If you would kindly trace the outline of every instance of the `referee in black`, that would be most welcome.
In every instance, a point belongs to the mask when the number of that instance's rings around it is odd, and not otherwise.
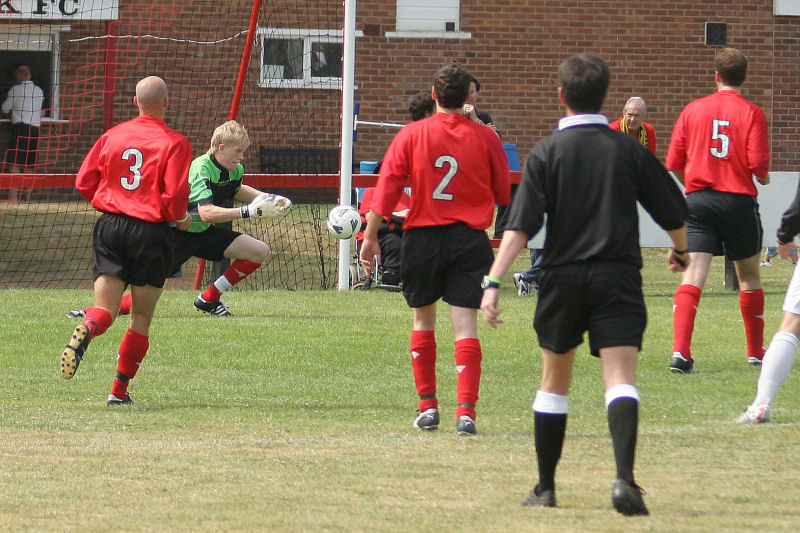
[[[481,308],[484,318],[493,328],[501,323],[497,289],[515,258],[531,236],[537,233],[547,215],[543,262],[543,274],[534,322],[543,358],[542,379],[532,405],[535,417],[535,443],[540,479],[522,505],[556,506],[554,473],[561,454],[569,408],[568,395],[576,349],[583,341],[583,332],[588,331],[591,354],[600,357],[610,432],[618,471],[612,492],[612,502],[617,511],[625,515],[649,514],[633,475],[638,423],[639,392],[635,385],[635,367],[646,323],[646,311],[641,285],[642,260],[639,243],[637,200],[672,239],[673,247],[666,256],[671,271],[684,271],[688,262],[685,220],[689,212],[681,192],[658,159],[632,137],[609,128],[606,116],[599,114],[609,85],[610,71],[601,58],[588,54],[578,54],[563,61],[558,68],[558,98],[567,111],[556,132],[537,143],[528,155],[521,183],[511,205],[508,221],[497,256],[485,281]]]

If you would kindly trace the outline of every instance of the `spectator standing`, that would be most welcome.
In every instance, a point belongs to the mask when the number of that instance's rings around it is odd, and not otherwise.
[[[129,382],[136,374],[149,348],[149,327],[172,262],[172,242],[169,223],[175,222],[179,229],[185,230],[192,219],[187,211],[189,187],[186,177],[192,157],[190,144],[186,138],[168,127],[164,120],[168,102],[167,85],[160,77],[148,76],[137,83],[133,102],[138,107],[139,115],[110,129],[101,136],[84,159],[76,178],[76,189],[102,214],[94,226],[92,266],[94,281],[95,306],[87,309],[82,321],[75,329],[61,355],[61,373],[66,380],[73,377],[91,340],[105,332],[117,317],[121,298],[127,285],[131,285],[132,303],[130,326],[124,335],[117,353],[117,370],[107,402],[111,406],[134,404],[128,392]]]
[[[507,204],[509,200],[509,178],[508,161],[498,137],[493,131],[468,119],[463,113],[471,77],[461,64],[454,63],[439,69],[430,95],[436,102],[437,111],[432,117],[409,124],[399,131],[390,145],[383,162],[360,253],[361,264],[370,265],[374,255],[380,255],[378,229],[383,220],[394,211],[408,179],[412,188],[411,203],[403,228],[401,274],[404,298],[413,310],[413,323],[410,344],[411,362],[419,400],[419,413],[412,424],[415,429],[430,430],[438,428],[439,416],[436,382],[436,348],[435,332],[437,300],[442,299],[450,305],[450,318],[455,338],[455,363],[458,370],[456,424],[458,434],[464,436],[476,434],[475,420],[480,381],[482,352],[477,333],[477,312],[481,296],[481,279],[488,270],[494,256],[486,231],[491,224],[495,203]]]
[[[671,270],[680,272],[688,262],[685,221],[687,208],[680,190],[658,160],[629,137],[609,129],[607,118],[599,114],[611,79],[608,68],[601,58],[588,54],[581,54],[565,59],[558,68],[558,100],[567,109],[556,133],[539,141],[528,155],[521,182],[511,205],[508,223],[496,258],[485,280],[481,308],[485,320],[493,329],[502,323],[498,306],[500,282],[527,241],[539,231],[547,214],[546,238],[542,262],[544,270],[534,321],[543,359],[541,384],[533,402],[535,443],[540,479],[522,505],[556,507],[555,472],[562,450],[569,407],[568,398],[577,346],[583,342],[583,333],[588,330],[591,354],[600,357],[610,433],[618,472],[612,490],[612,505],[624,515],[648,515],[633,472],[638,426],[639,392],[635,384],[635,367],[646,323],[646,310],[641,285],[641,257],[637,203],[641,203],[660,226],[669,232],[673,245],[667,256]]]
[[[12,128],[9,148],[5,157],[5,164],[10,166],[10,172],[15,173],[23,172],[28,173],[33,172],[36,162],[44,96],[42,89],[33,82],[30,68],[26,65],[21,65],[16,68],[15,73],[17,83],[11,87],[5,100],[2,104],[2,112],[10,115]]]
[[[688,103],[675,123],[665,163],[684,185],[690,212],[688,223],[691,264],[683,274],[681,282],[674,295],[673,347],[670,368],[673,373],[692,373],[697,372],[691,350],[691,344],[695,320],[702,292],[713,256],[724,254],[733,262],[740,287],[739,303],[746,333],[748,363],[759,366],[763,357],[764,297],[759,270],[759,262],[763,232],[758,209],[757,192],[753,177],[764,186],[769,183],[768,171],[770,158],[766,117],[761,108],[745,99],[739,91],[746,78],[748,63],[744,54],[735,48],[724,48],[714,56],[716,93]]]

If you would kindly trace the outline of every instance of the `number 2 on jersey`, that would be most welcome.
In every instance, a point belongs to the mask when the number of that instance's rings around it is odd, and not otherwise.
[[[710,152],[712,156],[722,159],[728,157],[729,151],[730,137],[722,129],[730,126],[730,120],[713,119],[712,141],[719,141],[719,148],[711,145]]]
[[[437,158],[434,165],[437,168],[444,168],[445,164],[448,165],[448,169],[446,173],[435,188],[432,194],[432,198],[438,200],[444,200],[449,201],[453,199],[453,194],[451,193],[444,192],[458,171],[458,162],[453,156],[443,155]]]
[[[121,157],[122,161],[130,162],[133,160],[129,167],[132,177],[124,176],[120,177],[121,186],[125,189],[131,191],[135,190],[140,186],[142,177],[140,170],[143,164],[143,154],[138,148],[128,148],[123,153]]]

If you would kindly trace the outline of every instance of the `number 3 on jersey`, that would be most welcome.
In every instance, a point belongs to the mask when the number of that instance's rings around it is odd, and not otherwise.
[[[719,147],[715,146],[711,146],[710,151],[711,155],[718,158],[723,159],[727,157],[729,153],[730,138],[724,131],[724,129],[730,126],[730,120],[713,119],[712,141],[719,141]]]
[[[132,176],[124,176],[120,177],[121,186],[128,191],[136,190],[141,184],[142,176],[140,170],[143,164],[143,154],[138,148],[128,148],[123,153],[121,157],[122,160],[130,163],[129,168]]]
[[[437,168],[444,168],[446,164],[449,167],[446,173],[433,191],[432,198],[436,200],[441,200],[450,201],[454,198],[452,193],[444,192],[458,171],[458,162],[453,156],[443,155],[437,158],[434,165]]]

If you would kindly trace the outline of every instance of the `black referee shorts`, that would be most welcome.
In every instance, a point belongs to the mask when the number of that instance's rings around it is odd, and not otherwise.
[[[156,287],[163,287],[165,279],[171,272],[173,255],[172,250],[172,239],[169,226],[165,223],[148,222],[122,214],[114,213],[104,213],[95,224],[93,231],[93,247],[92,264],[93,276],[95,280],[103,273],[120,278],[128,284],[139,286],[150,285]]]
[[[174,245],[174,258],[171,272],[177,272],[189,258],[196,257],[214,261],[220,261],[225,258],[224,252],[241,233],[222,227],[213,225],[202,232],[188,232],[179,230],[175,228],[171,228]]]
[[[482,296],[481,279],[488,271],[494,258],[494,253],[485,230],[474,230],[462,222],[451,225],[408,229],[404,232],[401,255],[401,277],[403,281],[403,293],[409,306],[415,308],[427,306],[441,298],[450,305],[475,309],[479,308]]]
[[[587,262],[564,265],[545,270],[541,281],[534,321],[534,327],[538,335],[540,346],[556,353],[564,353],[583,343],[583,333],[588,330],[591,354],[599,357],[599,349],[620,346],[635,346],[640,349],[647,320],[646,308],[641,286],[642,282],[640,270],[637,266],[621,261]]]
[[[709,189],[699,191],[689,193],[686,198],[689,209],[689,216],[687,223],[689,251],[710,253],[714,255],[726,255],[731,261],[735,261],[748,258],[760,253],[763,233],[756,196],[721,192]]]

